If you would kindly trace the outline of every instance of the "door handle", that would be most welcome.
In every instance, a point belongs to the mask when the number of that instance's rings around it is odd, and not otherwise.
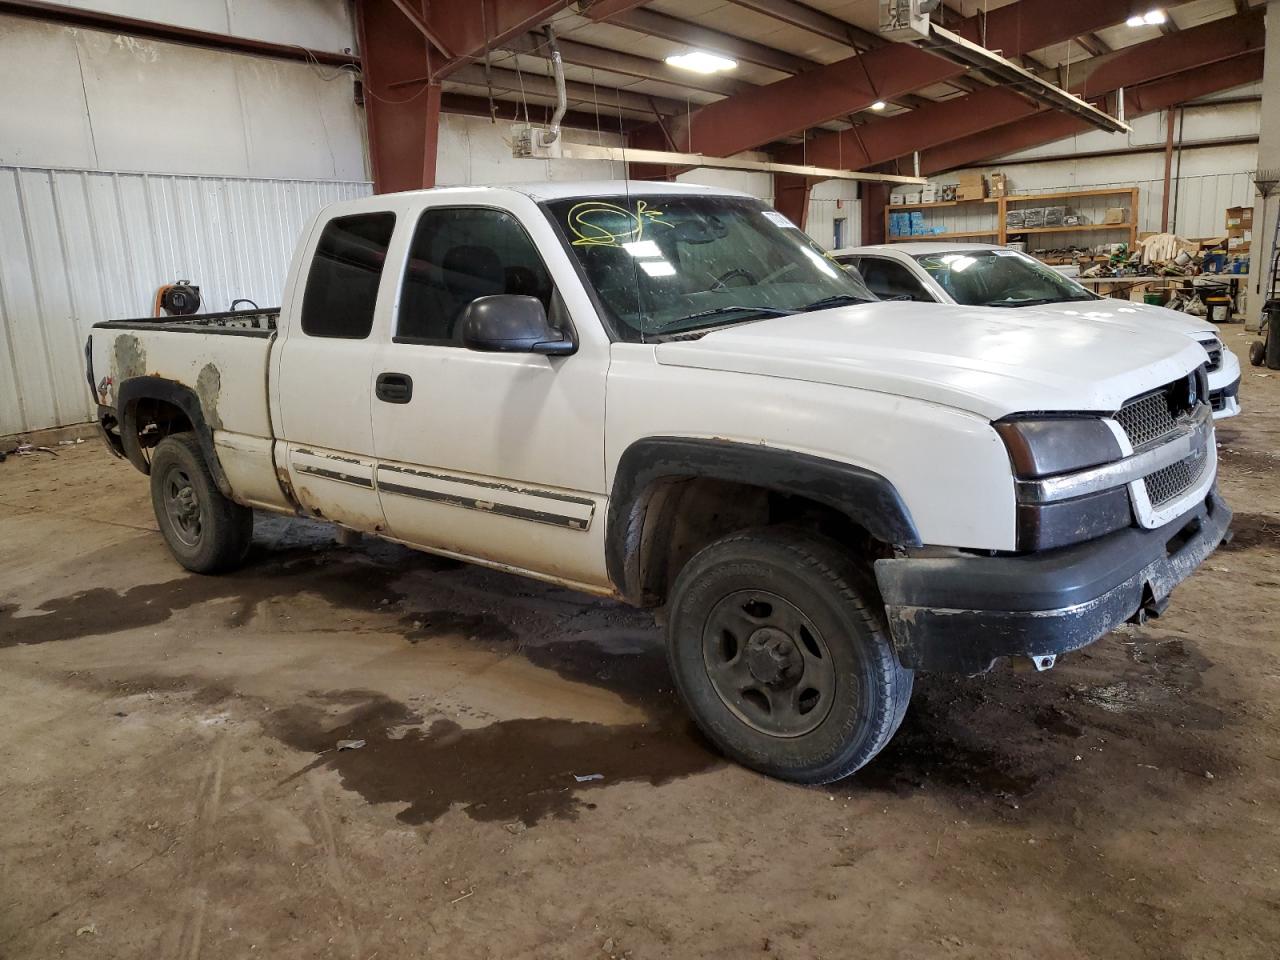
[[[412,378],[406,374],[388,372],[378,375],[375,384],[375,394],[378,399],[390,403],[403,404],[409,402],[412,396]]]

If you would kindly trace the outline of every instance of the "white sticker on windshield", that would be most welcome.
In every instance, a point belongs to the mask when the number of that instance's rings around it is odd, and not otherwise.
[[[761,213],[766,219],[777,226],[784,228],[800,229],[784,215],[774,210],[765,210]]]

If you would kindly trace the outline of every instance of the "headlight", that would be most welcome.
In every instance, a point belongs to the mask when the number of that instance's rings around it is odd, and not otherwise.
[[[1005,443],[1015,477],[1021,481],[1032,481],[1088,469],[1120,459],[1124,455],[1115,436],[1102,420],[1094,417],[1015,418],[992,424]],[[1020,496],[1017,505],[1017,549],[1022,550],[1044,550],[1085,541],[1130,525],[1132,518],[1127,486],[1120,486],[1074,498],[1044,503]]]
[[[1120,458],[1123,454],[1116,437],[1101,419],[1080,417],[1076,418],[1027,419],[1006,420],[993,424],[1008,449],[1015,475],[1020,479],[1037,479],[1103,464]]]

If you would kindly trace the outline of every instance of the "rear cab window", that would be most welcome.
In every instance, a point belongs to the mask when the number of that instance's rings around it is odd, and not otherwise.
[[[381,212],[336,217],[325,224],[311,260],[304,293],[301,314],[301,330],[309,337],[366,340],[372,328],[379,284],[396,220],[395,213]]]

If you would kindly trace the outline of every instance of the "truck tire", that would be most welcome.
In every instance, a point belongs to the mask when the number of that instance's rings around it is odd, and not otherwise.
[[[224,497],[214,483],[197,440],[192,433],[179,433],[163,438],[156,447],[151,460],[150,482],[153,507],[161,532],[174,556],[185,569],[204,574],[222,572],[239,566],[246,555],[252,539],[253,515],[251,510]]]
[[[669,604],[668,656],[678,691],[704,734],[731,759],[773,777],[804,783],[824,783],[846,777],[868,762],[887,744],[901,723],[912,691],[913,672],[902,667],[896,658],[870,574],[836,543],[804,532],[782,528],[767,528],[730,535],[704,548],[687,563],[677,579]]]

